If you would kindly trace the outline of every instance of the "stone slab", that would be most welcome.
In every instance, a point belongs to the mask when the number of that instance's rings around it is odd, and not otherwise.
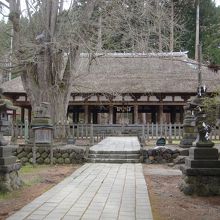
[[[0,165],[9,165],[15,163],[16,163],[17,158],[15,156],[12,156],[8,157],[0,158]]]
[[[218,149],[214,148],[201,148],[193,147],[189,149],[189,157],[192,159],[198,160],[202,159],[207,160],[205,159],[210,160],[218,160],[219,156],[218,151]]]
[[[8,157],[12,155],[12,148],[10,147],[4,146],[3,148],[1,145],[0,150],[0,158],[3,157]]]
[[[14,171],[18,171],[21,167],[21,163],[12,163],[14,164],[4,165],[0,165],[0,173],[8,173]]]
[[[194,168],[220,168],[220,160],[195,160],[188,158],[185,159],[185,164],[187,167]]]
[[[196,145],[198,147],[202,147],[206,148],[210,147],[210,148],[214,146],[214,143],[210,141],[206,141],[208,142],[197,142]]]
[[[180,165],[180,170],[181,170],[183,174],[191,176],[220,176],[220,168],[190,168],[184,165],[182,165],[181,167]]]
[[[140,150],[140,144],[137,137],[107,137],[99,143],[95,145],[90,148],[91,152],[99,153],[103,152],[116,153],[129,153],[133,152],[134,153],[138,153]]]
[[[128,163],[124,164],[89,164],[87,163],[60,183],[54,187],[8,218],[8,220],[12,220],[16,219],[23,220],[31,219],[41,215],[43,219],[51,219],[55,220],[68,219],[85,219],[89,220],[112,219],[116,220],[121,219],[131,220],[144,219],[153,220],[147,186],[144,178],[142,166],[141,164],[132,164]]]

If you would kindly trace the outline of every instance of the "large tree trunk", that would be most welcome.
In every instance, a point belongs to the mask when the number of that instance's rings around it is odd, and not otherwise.
[[[77,47],[71,50],[68,56],[63,75],[62,80],[56,77],[58,67],[52,68],[55,64],[51,62],[51,57],[47,50],[43,54],[39,56],[39,62],[35,64],[30,64],[26,66],[26,71],[21,75],[23,84],[28,96],[30,100],[33,111],[35,111],[35,108],[40,105],[41,102],[49,102],[51,107],[51,116],[54,123],[63,123],[65,122],[68,105],[72,88],[72,82],[76,69],[78,65],[80,55],[79,48]]]

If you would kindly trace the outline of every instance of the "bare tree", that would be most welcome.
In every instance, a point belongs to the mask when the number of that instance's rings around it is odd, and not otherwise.
[[[63,0],[54,0],[40,1],[26,0],[26,17],[22,16],[20,4],[20,0],[8,0],[9,18],[13,25],[13,63],[17,71],[21,72],[21,76],[23,84],[29,98],[33,110],[43,101],[51,103],[51,113],[54,122],[64,122],[72,88],[72,81],[79,65],[80,52],[89,38],[88,34],[91,30],[92,26],[90,22],[97,0],[83,1],[79,2],[75,1],[71,1],[69,10],[63,10]]]

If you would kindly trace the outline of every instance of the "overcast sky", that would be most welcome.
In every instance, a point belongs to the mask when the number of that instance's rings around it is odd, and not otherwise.
[[[25,8],[25,0],[21,0],[21,5],[22,9]],[[71,0],[66,0],[63,2],[67,2],[65,4],[66,8],[68,8],[68,1],[70,4]],[[220,6],[220,0],[214,0],[216,4],[216,6]],[[3,8],[3,13],[6,14],[7,14],[7,10],[4,10]],[[4,1],[6,0],[2,0],[2,2],[8,4]],[[2,19],[2,17],[0,14],[0,19]]]

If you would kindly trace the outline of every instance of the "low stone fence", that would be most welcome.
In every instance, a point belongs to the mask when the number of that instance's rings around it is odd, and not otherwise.
[[[172,163],[174,159],[175,159],[182,153],[177,149],[175,149],[167,147],[152,147],[154,148],[144,149],[143,150],[143,162],[149,164],[153,164],[158,163],[156,164],[167,163]]]
[[[64,146],[58,146],[53,148],[53,164],[71,164],[80,163],[84,162],[85,149],[71,145],[66,145]],[[21,162],[24,166],[24,164],[32,163],[33,161],[32,145],[24,145],[17,147],[13,147],[13,155],[17,157]],[[51,159],[50,152],[50,147],[44,146],[38,146],[40,147],[36,147],[36,163],[39,164],[50,164],[50,157]]]

